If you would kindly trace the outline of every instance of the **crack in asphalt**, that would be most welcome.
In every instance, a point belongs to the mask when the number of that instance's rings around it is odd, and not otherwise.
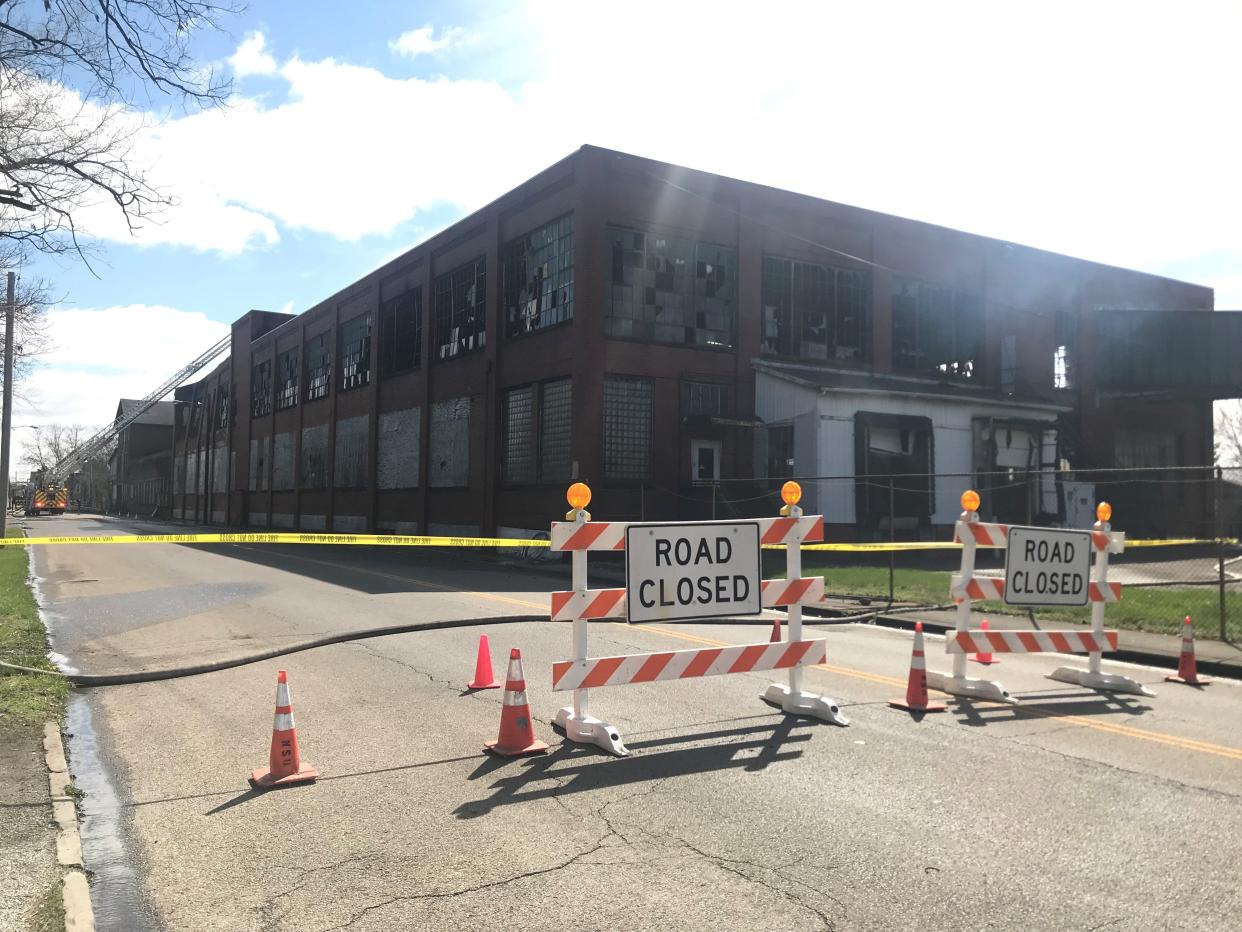
[[[328,871],[335,871],[350,864],[375,860],[377,856],[372,854],[365,854],[347,857],[332,863],[315,867],[307,867],[283,865],[271,865],[273,869],[285,870],[298,872],[298,878],[292,886],[268,897],[258,906],[252,908],[258,911],[263,932],[275,931],[282,916],[273,915],[277,901],[300,891],[310,883],[313,875]]]

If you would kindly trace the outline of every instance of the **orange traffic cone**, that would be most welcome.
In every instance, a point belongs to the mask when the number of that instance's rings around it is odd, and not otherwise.
[[[297,740],[286,671],[280,669],[278,676],[275,716],[269,758],[269,767],[256,769],[251,774],[250,783],[258,789],[312,782],[318,777],[317,771],[302,763]]]
[[[922,622],[916,622],[911,661],[905,698],[890,700],[888,705],[918,713],[945,711],[946,706],[930,703],[927,688],[926,665]]]
[[[1194,649],[1193,627],[1190,616],[1186,616],[1183,625],[1183,633],[1181,650],[1177,675],[1165,677],[1166,681],[1183,683],[1196,686],[1209,684],[1211,679],[1198,677]]]
[[[496,688],[500,688],[500,683],[495,680],[490,651],[489,639],[487,634],[481,634],[479,640],[474,679],[466,685],[468,689],[476,690]]]
[[[774,619],[773,626],[770,636],[769,643],[778,643],[782,641],[782,628],[780,616],[779,616]]]
[[[485,743],[484,748],[504,756],[517,756],[544,752],[550,746],[534,737],[519,648],[512,648],[510,657],[498,740]]]
[[[990,652],[978,652],[971,659],[975,662],[987,665],[998,663]],[[986,632],[989,628],[989,624],[988,619],[984,618],[979,629]]]

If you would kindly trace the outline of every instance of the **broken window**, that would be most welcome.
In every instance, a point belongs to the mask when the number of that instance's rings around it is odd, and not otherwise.
[[[504,249],[503,266],[504,300],[506,336],[513,337],[571,320],[573,316],[573,270],[574,248],[572,215],[567,215],[509,242]]]
[[[688,417],[727,416],[729,411],[729,385],[717,383],[687,381],[682,383],[682,418]]]
[[[870,300],[870,277],[867,271],[839,268],[767,256],[763,261],[761,342],[763,352],[819,361],[852,362],[869,360]]]
[[[893,300],[892,349],[894,369],[957,379],[971,379],[977,376],[982,346],[983,304],[976,294],[946,286],[900,279],[894,285]]]
[[[1000,387],[1003,394],[1012,394],[1016,391],[1017,377],[1017,348],[1016,343],[1017,339],[1015,335],[1005,335],[1001,341],[1001,354]]]
[[[419,486],[419,460],[421,408],[412,408],[380,413],[378,420],[377,483],[380,489],[413,488]]]
[[[338,338],[340,366],[340,390],[347,390],[369,384],[369,368],[371,341],[371,315],[363,315],[340,325]]]
[[[291,432],[275,434],[273,445],[271,486],[273,490],[292,490],[295,486],[295,435]]]
[[[469,483],[469,431],[471,404],[471,398],[469,396],[433,403],[431,407],[430,436],[430,487],[466,487]]]
[[[299,481],[300,487],[306,489],[318,489],[327,487],[328,424],[306,427],[302,429],[301,457]]]
[[[382,375],[386,376],[408,371],[420,365],[422,326],[421,287],[415,287],[385,301],[380,308],[381,323],[380,346]]]
[[[560,379],[507,391],[504,400],[504,432],[502,440],[502,470],[505,484],[528,484],[538,482],[562,482],[570,476],[572,405],[571,379]]]
[[[306,400],[310,401],[325,397],[329,394],[331,375],[331,351],[327,341],[328,334],[325,332],[309,339],[305,343],[304,354],[306,370]]]
[[[610,289],[605,327],[608,335],[661,342],[725,348],[733,346],[736,266],[735,252],[732,248],[667,236],[608,227],[611,260]]]
[[[767,445],[766,476],[773,479],[794,477],[794,425],[779,425],[767,428]]]
[[[272,412],[272,360],[266,360],[254,366],[252,370],[251,390],[252,406],[252,417],[266,416]]]
[[[653,382],[649,379],[620,376],[607,376],[604,383],[603,426],[604,452],[604,476],[609,479],[646,479],[651,475],[654,395]]]
[[[933,428],[931,418],[870,412],[857,412],[855,416],[855,492],[859,524],[870,533],[916,530],[929,525],[934,509]]]
[[[1064,310],[1057,310],[1055,317],[1055,339],[1057,344],[1053,358],[1053,387],[1057,389],[1067,389],[1072,387],[1072,356],[1071,347],[1075,339],[1075,322],[1072,313]]]
[[[486,259],[482,256],[434,279],[436,359],[444,360],[485,347],[486,275]]]
[[[365,489],[368,485],[369,415],[359,415],[354,417],[339,420],[336,425],[334,465],[334,487]]]
[[[231,407],[231,386],[227,384],[222,384],[219,388],[217,394],[216,420],[215,427],[217,429],[227,428],[230,423]]]
[[[299,378],[298,351],[296,347],[277,355],[276,361],[276,378],[277,389],[275,401],[277,411],[286,409],[297,405],[299,390]]]

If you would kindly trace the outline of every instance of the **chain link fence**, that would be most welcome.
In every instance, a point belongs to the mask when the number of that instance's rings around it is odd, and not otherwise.
[[[936,607],[949,603],[949,577],[959,566],[960,547],[928,545],[951,543],[961,492],[972,487],[981,493],[980,517],[986,521],[1046,527],[1089,528],[1093,522],[1096,503],[1107,500],[1113,507],[1112,526],[1127,533],[1127,551],[1110,559],[1109,579],[1123,586],[1121,602],[1107,606],[1108,625],[1169,634],[1179,633],[1184,616],[1191,616],[1197,636],[1242,642],[1242,468],[1185,468],[1080,470],[1011,470],[987,473],[949,473],[866,476],[795,477],[804,489],[804,510],[825,515],[827,541],[847,544],[891,545],[880,549],[848,548],[807,551],[803,571],[824,573],[832,604],[840,610],[865,612],[915,606]],[[784,479],[701,483],[676,489],[642,485],[625,515],[609,510],[610,518],[638,520],[727,520],[775,515],[780,507],[779,488]],[[1005,550],[979,549],[976,573],[1004,575]],[[1090,608],[1033,609],[1031,619],[1087,621]],[[1020,611],[985,601],[978,606],[983,613]],[[780,554],[768,554],[772,574],[784,569]]]

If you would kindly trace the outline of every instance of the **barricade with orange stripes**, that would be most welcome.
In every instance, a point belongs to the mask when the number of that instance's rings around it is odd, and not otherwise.
[[[617,728],[588,714],[588,689],[606,686],[667,681],[744,672],[789,669],[789,685],[772,684],[762,697],[788,712],[813,716],[844,725],[848,724],[835,700],[802,691],[802,667],[825,662],[826,648],[823,640],[802,640],[801,605],[824,601],[823,577],[801,577],[801,543],[823,540],[823,516],[803,516],[797,505],[801,492],[796,483],[787,483],[781,492],[786,504],[780,517],[757,519],[761,545],[786,545],[787,579],[761,580],[761,606],[788,608],[787,641],[730,647],[593,658],[588,653],[588,621],[628,618],[625,588],[587,589],[587,554],[592,551],[625,551],[628,522],[592,521],[585,509],[590,500],[590,489],[577,482],[567,496],[572,509],[564,521],[551,524],[550,549],[572,553],[572,590],[551,593],[551,620],[572,622],[573,659],[553,664],[553,690],[573,690],[573,705],[560,709],[554,719],[571,740],[594,744],[621,757],[628,753]]]
[[[1091,631],[1006,631],[971,629],[972,601],[1004,599],[1006,580],[989,576],[976,576],[974,568],[977,547],[1007,548],[1011,525],[983,522],[978,519],[978,494],[970,490],[962,496],[963,511],[955,526],[955,541],[962,545],[960,572],[951,577],[950,594],[957,604],[956,628],[946,636],[946,652],[954,657],[951,675],[928,671],[928,684],[947,693],[1013,703],[1017,702],[999,682],[972,678],[966,675],[966,657],[973,653],[1059,652],[1088,654],[1088,670],[1060,666],[1049,678],[1093,688],[1149,695],[1153,694],[1132,678],[1101,673],[1101,653],[1118,649],[1118,632],[1104,629],[1104,604],[1120,600],[1121,585],[1107,580],[1109,554],[1124,552],[1125,535],[1110,529],[1111,506],[1101,502],[1090,536],[1094,559],[1086,597],[1092,608]]]

